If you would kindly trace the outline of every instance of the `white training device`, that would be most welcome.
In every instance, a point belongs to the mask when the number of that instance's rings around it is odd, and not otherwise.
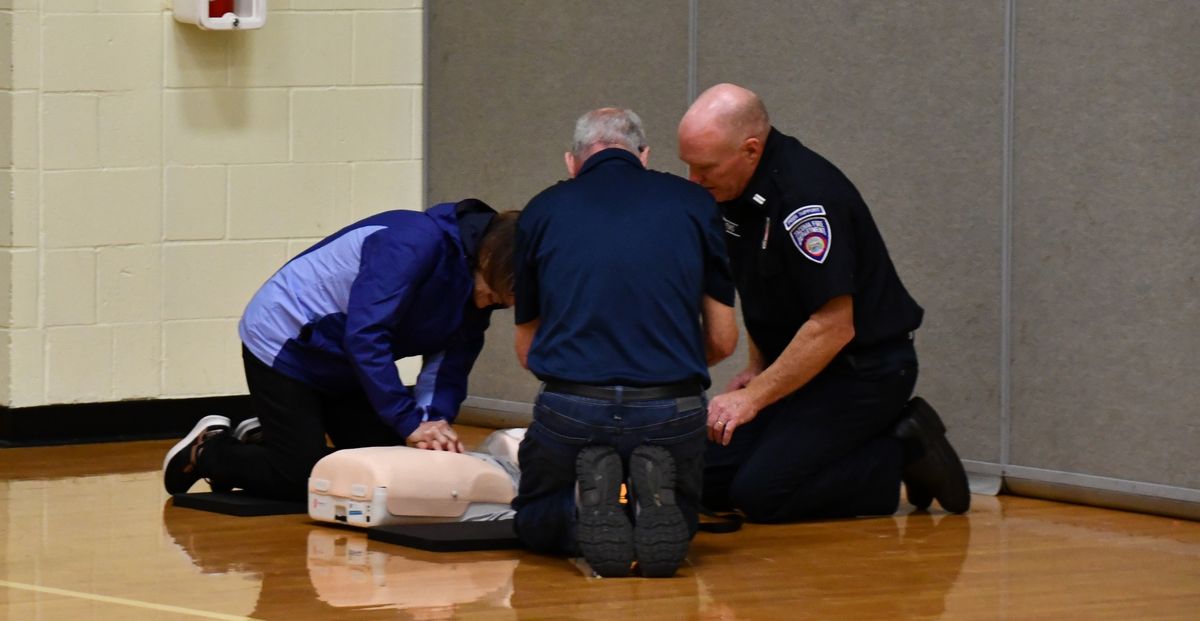
[[[506,429],[493,432],[474,453],[457,453],[396,446],[338,450],[320,460],[314,467],[308,482],[308,514],[315,520],[365,527],[432,522],[488,521],[512,518],[514,513],[510,506],[519,482],[517,450],[525,429]]]

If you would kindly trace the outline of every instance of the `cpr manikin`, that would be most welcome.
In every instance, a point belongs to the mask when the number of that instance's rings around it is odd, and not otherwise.
[[[407,523],[485,521],[507,519],[514,515],[509,505],[517,488],[519,477],[517,450],[525,429],[507,429],[494,432],[474,452],[460,453],[400,447],[372,447],[337,451],[320,460],[314,467],[308,483],[308,511],[312,519],[365,527]]]

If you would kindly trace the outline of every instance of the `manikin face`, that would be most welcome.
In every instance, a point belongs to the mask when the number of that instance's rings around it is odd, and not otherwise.
[[[734,143],[715,130],[691,130],[681,127],[679,142],[679,158],[688,165],[689,179],[707,189],[718,202],[733,200],[741,195],[754,173],[760,158],[762,146],[758,138],[748,138],[740,143]]]
[[[514,294],[510,293],[506,295],[502,295],[492,290],[487,284],[483,277],[481,272],[475,271],[475,285],[473,295],[474,304],[481,309],[490,307],[499,308],[507,308],[512,306],[515,302],[515,298]]]

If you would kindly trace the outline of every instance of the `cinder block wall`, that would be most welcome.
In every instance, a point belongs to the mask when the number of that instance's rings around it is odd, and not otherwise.
[[[235,323],[254,289],[290,256],[354,219],[385,209],[422,208],[422,0],[271,0],[265,29],[241,32],[207,32],[173,21],[170,0],[0,0],[0,57],[0,146],[0,404],[17,407],[63,403],[221,395],[245,392]]]

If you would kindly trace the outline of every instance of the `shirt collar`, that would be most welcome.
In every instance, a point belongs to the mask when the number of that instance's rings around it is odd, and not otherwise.
[[[625,149],[614,147],[602,150],[594,154],[587,159],[575,177],[581,176],[604,163],[613,160],[622,160],[628,163],[632,163],[638,167],[643,168],[642,164],[637,155]]]

